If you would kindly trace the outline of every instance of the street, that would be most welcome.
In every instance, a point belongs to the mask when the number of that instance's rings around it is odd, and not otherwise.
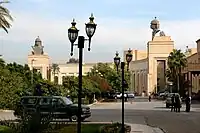
[[[125,104],[125,123],[141,124],[162,128],[164,132],[171,133],[200,133],[200,128],[199,123],[200,117],[199,112],[200,114],[200,105],[192,105],[193,107],[190,113],[188,113],[184,112],[185,108],[185,104],[183,106],[180,113],[172,112],[170,112],[170,109],[166,109],[164,103],[159,101],[160,102],[148,102],[142,101],[144,102],[133,102],[132,104],[128,103]],[[92,117],[88,120],[93,121],[121,121],[121,104],[119,103],[104,103],[96,105],[95,105],[91,107],[92,113]]]
[[[163,101],[157,101],[147,102],[147,100],[142,99],[144,100],[135,100],[132,104],[129,102],[125,103],[125,121],[126,123],[137,124],[147,125],[149,126],[158,127],[167,133],[200,133],[200,128],[199,124],[200,116],[200,105],[198,104],[193,104],[192,107],[191,112],[187,113],[183,110],[185,110],[185,104],[181,109],[181,113],[171,112],[170,109],[165,108],[165,105]],[[101,103],[91,106],[92,116],[88,119],[85,121],[100,122],[121,122],[121,104],[122,103],[119,102],[115,103]],[[5,119],[15,119],[12,113],[10,112],[0,112],[0,117],[2,120]]]

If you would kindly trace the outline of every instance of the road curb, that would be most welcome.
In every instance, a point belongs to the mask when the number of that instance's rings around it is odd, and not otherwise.
[[[126,124],[130,126],[131,126],[131,132],[135,133],[134,132],[150,133],[165,133],[167,132],[163,132],[165,131],[157,127],[152,127],[148,125],[139,124],[125,123]]]
[[[89,107],[94,105],[98,103],[99,102],[94,102],[96,103],[93,103],[86,106],[90,106]]]
[[[12,110],[6,110],[0,109],[0,112],[15,112]]]

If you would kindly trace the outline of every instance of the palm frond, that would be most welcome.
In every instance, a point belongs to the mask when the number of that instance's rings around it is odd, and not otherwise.
[[[11,3],[8,1],[1,1],[0,4],[0,28],[3,28],[5,32],[6,31],[8,34],[8,29],[11,28],[12,25],[11,24],[9,21],[13,21],[13,19],[11,15],[10,16],[10,11],[6,8],[1,5],[5,3]]]

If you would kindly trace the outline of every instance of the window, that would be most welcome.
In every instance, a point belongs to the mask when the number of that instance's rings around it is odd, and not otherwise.
[[[51,103],[51,99],[49,98],[43,98],[41,99],[39,104],[42,105],[50,105]]]
[[[52,98],[52,104],[55,105],[64,105],[65,104],[63,100],[58,98],[54,98],[53,100]]]
[[[23,104],[36,104],[37,98],[24,98],[22,101]]]
[[[73,104],[73,102],[69,99],[65,97],[62,98],[66,105],[67,104],[68,105]]]

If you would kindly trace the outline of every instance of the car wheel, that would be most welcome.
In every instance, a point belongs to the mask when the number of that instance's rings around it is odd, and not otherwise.
[[[170,107],[169,104],[166,104],[166,108],[169,108]]]
[[[76,122],[78,119],[79,118],[75,115],[74,115],[70,117],[70,121],[72,122]]]

